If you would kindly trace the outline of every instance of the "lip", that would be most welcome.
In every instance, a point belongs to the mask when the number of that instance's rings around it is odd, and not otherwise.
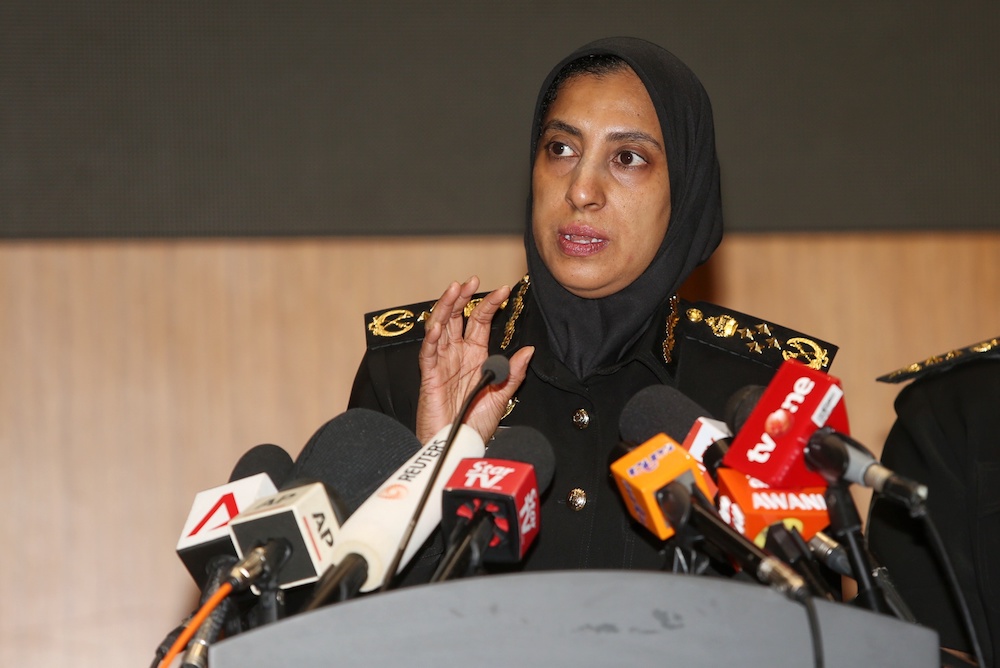
[[[586,257],[602,252],[610,243],[607,233],[587,225],[574,224],[559,228],[557,235],[557,242],[561,251],[568,256],[577,257]]]

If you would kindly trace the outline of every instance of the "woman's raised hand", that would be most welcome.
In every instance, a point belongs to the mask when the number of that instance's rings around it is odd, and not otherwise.
[[[488,346],[492,320],[510,293],[508,285],[496,289],[475,306],[466,324],[463,317],[464,310],[479,286],[479,278],[474,276],[461,284],[454,282],[446,289],[433,308],[425,327],[425,336],[419,354],[421,380],[416,421],[416,434],[421,443],[426,443],[443,428],[453,422],[467,395],[480,380],[480,368],[489,355]],[[526,347],[517,351],[510,359],[510,372],[506,382],[486,387],[472,403],[465,423],[478,431],[485,442],[493,435],[510,400],[525,377],[534,348]]]

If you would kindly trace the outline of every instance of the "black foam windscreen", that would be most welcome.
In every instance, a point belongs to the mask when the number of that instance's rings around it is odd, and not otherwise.
[[[365,408],[352,408],[332,419],[319,428],[300,453],[291,470],[290,478],[314,479],[325,483],[335,493],[348,517],[396,470],[421,448],[421,443],[410,430],[389,416]]]
[[[733,434],[738,434],[763,394],[767,387],[759,385],[749,385],[741,388],[732,394],[726,403],[724,410],[724,420]]]
[[[489,357],[485,360],[481,368],[483,374],[492,373],[494,377],[490,384],[500,384],[506,381],[509,374],[509,361],[502,355],[496,354]]]
[[[549,440],[538,430],[527,426],[511,426],[500,429],[493,440],[489,443],[486,453],[487,457],[527,463],[533,466],[539,492],[544,492],[551,483],[555,469],[555,453]]]
[[[273,444],[261,444],[253,447],[241,456],[234,467],[228,482],[234,482],[261,473],[267,473],[276,487],[280,487],[288,478],[293,465],[293,461],[291,455],[281,447]]]
[[[637,445],[645,442],[657,434],[664,433],[678,442],[683,442],[695,421],[701,417],[711,417],[708,412],[691,399],[675,388],[664,385],[654,385],[645,388],[636,393],[624,407],[619,422],[620,437],[626,442]]]

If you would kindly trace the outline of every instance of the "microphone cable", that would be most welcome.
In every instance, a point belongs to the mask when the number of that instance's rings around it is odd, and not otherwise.
[[[224,582],[216,591],[201,607],[190,620],[159,664],[159,668],[168,668],[175,657],[183,650],[202,624],[233,590],[233,585],[229,582]]]
[[[805,608],[810,629],[810,634],[812,642],[814,659],[814,665],[818,668],[824,668],[824,659],[821,629],[815,604],[815,599],[810,596],[805,596],[801,601]]]
[[[951,561],[944,546],[943,541],[930,515],[927,511],[925,503],[910,509],[911,516],[922,520],[932,550],[945,574],[949,588],[952,592],[962,618],[963,625],[971,645],[978,666],[986,666],[977,633],[973,623],[967,600],[960,586]]]

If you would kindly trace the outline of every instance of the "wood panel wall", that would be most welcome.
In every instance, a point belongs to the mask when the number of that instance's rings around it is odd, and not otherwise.
[[[448,282],[478,271],[486,287],[518,280],[525,266],[519,237],[485,238],[0,243],[0,477],[4,506],[6,592],[0,599],[0,666],[147,665],[158,642],[193,606],[198,592],[172,550],[195,492],[225,482],[236,459],[255,443],[276,442],[295,455],[316,428],[343,410],[364,343],[364,311],[436,297]],[[1000,334],[1000,234],[731,235],[686,290],[686,297],[703,297],[837,343],[842,347],[831,372],[843,379],[854,435],[878,451],[893,419],[892,401],[899,388],[876,384],[873,377],[927,356]]]

